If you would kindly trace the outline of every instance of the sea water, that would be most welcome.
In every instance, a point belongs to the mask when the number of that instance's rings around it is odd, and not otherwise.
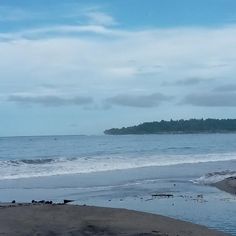
[[[111,136],[67,136],[25,137],[0,138],[0,179],[7,179],[28,178],[38,176],[46,176],[85,173],[112,170],[132,169],[132,168],[152,166],[165,166],[188,163],[211,162],[232,160],[236,160],[236,134],[198,134],[196,135],[191,134],[187,135],[143,135]]]
[[[231,176],[236,176],[236,134],[182,134],[180,135],[136,135],[114,136],[51,136],[29,137],[14,137],[0,138],[0,201],[4,202],[14,200],[23,202],[27,201],[44,199],[59,202],[66,198],[75,200],[74,204],[84,204],[113,207],[119,207],[161,214],[201,224],[236,235],[236,201],[235,196],[223,192],[211,186],[210,184]],[[169,198],[153,197],[158,193],[168,193],[174,196]]]

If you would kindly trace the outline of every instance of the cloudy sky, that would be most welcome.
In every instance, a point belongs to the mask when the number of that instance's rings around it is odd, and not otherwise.
[[[236,118],[236,0],[230,0],[75,0],[0,0],[0,136],[62,134],[102,134],[104,129],[132,125],[147,121],[187,118]]]

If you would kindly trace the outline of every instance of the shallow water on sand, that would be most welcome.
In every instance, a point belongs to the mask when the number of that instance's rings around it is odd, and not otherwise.
[[[192,164],[188,164],[164,167],[148,167],[129,170],[112,171],[72,175],[41,177],[0,181],[0,195],[3,202],[14,200],[18,202],[29,202],[33,199],[38,200],[44,199],[56,202],[60,202],[64,199],[69,199],[74,200],[74,204],[84,204],[108,207],[123,208],[142,211],[164,215],[200,224],[232,234],[236,236],[236,197],[207,185],[196,184],[191,181],[212,170],[220,170],[236,167],[236,161],[227,161],[227,162]],[[173,194],[173,197],[163,197],[153,196],[153,194],[164,194]]]

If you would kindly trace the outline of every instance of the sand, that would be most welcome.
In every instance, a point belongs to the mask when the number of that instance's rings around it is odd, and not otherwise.
[[[231,177],[227,178],[221,181],[214,184],[213,185],[221,190],[222,190],[231,194],[236,195],[236,177]]]
[[[93,235],[108,235],[112,236],[117,235],[134,236],[136,235],[165,236],[222,236],[226,234],[207,229],[206,227],[185,222],[158,215],[151,214],[121,209],[117,209],[97,207],[87,206],[65,205],[53,204],[54,205],[38,204],[25,204],[21,205],[17,204],[10,204],[0,206],[0,235],[9,235],[13,236],[18,235],[26,236],[41,235],[52,236],[59,235],[69,235],[73,236],[78,235],[84,236]]]

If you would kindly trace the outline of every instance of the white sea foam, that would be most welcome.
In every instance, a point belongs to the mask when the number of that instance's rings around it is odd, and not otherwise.
[[[110,156],[88,157],[78,158],[47,158],[24,160],[16,160],[0,161],[0,179],[12,179],[59,175],[74,174],[107,171],[129,169],[142,167],[161,166],[166,166],[182,164],[188,164],[223,161],[232,160],[236,160],[236,153],[226,153],[222,154],[206,154],[184,155],[154,155],[137,157],[135,156],[120,156],[116,155]],[[211,181],[213,178],[218,180],[220,178],[224,176],[220,174],[213,176],[208,176],[200,178],[198,181]]]
[[[234,177],[236,176],[236,171],[228,170],[224,170],[226,171],[222,171],[216,172],[208,173],[205,175],[204,175],[197,179],[193,180],[194,183],[199,184],[203,184],[207,185],[211,184],[224,180],[225,178]]]

